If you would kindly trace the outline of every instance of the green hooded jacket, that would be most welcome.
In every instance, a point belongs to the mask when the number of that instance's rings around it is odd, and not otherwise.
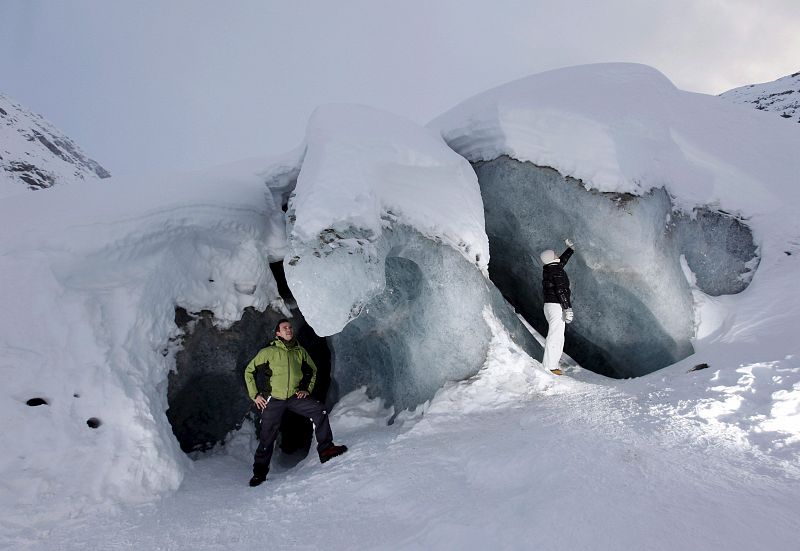
[[[312,392],[316,379],[317,368],[307,351],[294,340],[287,342],[277,338],[266,347],[260,350],[245,368],[244,376],[249,396],[254,401],[258,394],[283,400],[287,399],[299,391]],[[258,390],[255,378],[256,370],[263,370],[266,376],[266,388]]]

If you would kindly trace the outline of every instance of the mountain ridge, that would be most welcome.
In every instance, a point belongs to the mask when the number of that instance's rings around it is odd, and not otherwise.
[[[72,140],[42,116],[27,109],[4,94],[0,92],[0,197],[20,193],[25,189],[35,191],[58,185],[109,178],[111,173],[90,157]]]
[[[738,104],[750,104],[759,110],[777,113],[780,117],[800,123],[800,71],[799,71],[770,82],[751,84],[729,90],[718,96]]]

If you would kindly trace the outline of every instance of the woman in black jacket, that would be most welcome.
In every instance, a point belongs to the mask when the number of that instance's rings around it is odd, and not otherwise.
[[[565,325],[572,322],[574,315],[571,306],[569,280],[564,267],[574,251],[574,242],[568,239],[564,241],[568,247],[559,258],[553,250],[546,250],[541,253],[540,258],[543,264],[543,279],[544,314],[548,324],[548,329],[542,365],[556,375],[564,374],[559,368],[559,362],[563,351],[564,341]]]

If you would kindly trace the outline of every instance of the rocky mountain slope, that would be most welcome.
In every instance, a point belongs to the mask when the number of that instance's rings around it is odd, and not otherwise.
[[[87,155],[74,142],[41,116],[32,112],[0,93],[0,197],[16,194],[26,190],[37,190],[68,183],[108,178],[110,173]]]
[[[747,85],[724,92],[719,96],[736,103],[751,104],[758,110],[775,112],[784,118],[800,123],[800,72],[796,72],[771,82]]]

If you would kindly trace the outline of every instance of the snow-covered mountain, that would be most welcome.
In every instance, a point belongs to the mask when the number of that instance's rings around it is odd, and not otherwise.
[[[750,104],[759,110],[773,112],[785,119],[789,119],[794,122],[800,123],[800,71],[771,82],[756,84],[752,84],[736,88],[720,94],[720,97],[735,103]]]
[[[110,173],[87,155],[74,142],[41,116],[32,112],[0,93],[0,197],[11,195],[27,190],[37,190],[80,181],[91,181],[110,177]]]
[[[260,544],[352,549],[536,548],[555,549],[779,549],[795,545],[800,487],[800,377],[798,277],[800,137],[793,126],[717,98],[680,91],[660,72],[640,64],[606,64],[561,69],[521,79],[465,101],[424,127],[364,106],[323,106],[311,117],[302,147],[281,157],[254,159],[196,173],[63,186],[43,194],[19,194],[0,202],[0,378],[0,414],[5,442],[0,456],[0,545],[21,549],[194,548],[248,549]],[[191,352],[192,314],[202,312],[222,331],[242,319],[246,310],[262,317],[294,313],[327,338],[334,382],[331,418],[336,439],[351,446],[348,454],[327,464],[277,454],[268,482],[254,491],[245,485],[256,440],[253,422],[233,423],[224,439],[192,463],[178,444],[166,410],[176,406],[211,418],[234,405],[220,394],[223,387],[244,392],[237,360],[174,373],[177,354]],[[573,280],[576,316],[566,342],[602,352],[615,342],[621,345],[604,359],[619,374],[634,372],[643,359],[662,369],[634,379],[608,379],[564,356],[564,378],[542,368],[535,307],[541,267],[531,256],[537,247],[560,245],[569,236],[577,245],[567,270]],[[279,262],[293,298],[281,292]],[[168,392],[173,378],[181,377],[181,392]]]

